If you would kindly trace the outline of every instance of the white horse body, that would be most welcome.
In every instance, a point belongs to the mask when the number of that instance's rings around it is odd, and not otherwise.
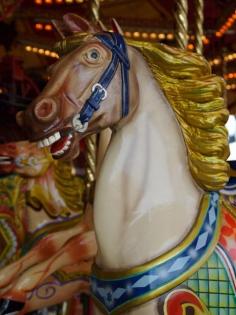
[[[113,270],[133,267],[144,263],[163,254],[177,245],[186,235],[192,227],[197,216],[201,192],[194,183],[188,169],[185,145],[176,119],[165,97],[157,85],[143,59],[138,57],[138,74],[139,96],[140,102],[130,121],[116,131],[113,136],[107,152],[97,181],[94,214],[95,228],[99,246],[98,265],[105,270]]]

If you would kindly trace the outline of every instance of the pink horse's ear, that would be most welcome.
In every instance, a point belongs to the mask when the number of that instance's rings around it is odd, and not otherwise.
[[[117,19],[112,18],[111,24],[112,22],[112,28],[113,32],[119,33],[119,34],[123,36],[124,34],[120,26],[116,20]]]
[[[73,34],[66,24],[63,21],[59,20],[53,20],[51,21],[61,38],[64,39],[69,36]]]
[[[63,20],[67,27],[74,33],[80,32],[93,33],[97,31],[96,29],[97,28],[85,19],[75,14],[70,13],[63,16]]]

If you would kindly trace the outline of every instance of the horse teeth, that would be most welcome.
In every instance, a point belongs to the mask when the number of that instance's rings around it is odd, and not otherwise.
[[[42,140],[44,147],[51,145],[50,144],[49,140],[46,138]]]
[[[54,136],[57,142],[61,137],[60,132],[56,132],[54,135]]]
[[[48,140],[50,144],[50,145],[57,141],[55,135],[53,135],[49,137]]]
[[[54,134],[49,137],[42,140],[38,141],[38,147],[41,148],[46,147],[51,145],[57,141],[61,138],[60,132],[55,132]]]

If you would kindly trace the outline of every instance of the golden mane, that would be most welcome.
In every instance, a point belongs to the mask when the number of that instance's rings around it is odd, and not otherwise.
[[[187,150],[189,166],[192,175],[199,186],[205,190],[215,191],[222,189],[228,180],[229,167],[226,161],[229,154],[228,139],[227,129],[224,126],[228,118],[228,112],[225,106],[224,97],[225,85],[223,79],[211,74],[211,68],[207,61],[202,57],[196,54],[163,45],[156,43],[147,43],[129,40],[128,44],[139,49],[146,60],[153,74],[163,91],[167,99],[174,111],[182,131]]]
[[[68,162],[59,160],[55,161],[49,154],[48,150],[45,150],[46,156],[45,160],[48,160],[49,165],[52,169],[52,172],[50,172],[50,176],[54,176],[50,180],[54,182],[60,196],[63,200],[66,206],[61,208],[60,216],[69,216],[73,212],[79,214],[83,214],[84,208],[84,193],[85,187],[84,180],[74,174],[73,166],[71,162]],[[53,198],[52,192],[50,189],[46,189],[38,183],[37,183],[32,186],[31,190],[26,193],[27,204],[36,209],[40,209],[42,206],[49,215],[54,216],[54,205],[51,198]],[[44,170],[44,173],[40,173],[40,177],[44,178],[48,170]]]
[[[73,174],[73,166],[71,162],[67,162],[58,160],[55,164],[54,172],[54,176],[55,184],[59,192],[67,206],[71,211],[78,213],[82,213],[84,209],[84,198],[85,184],[83,179]]]

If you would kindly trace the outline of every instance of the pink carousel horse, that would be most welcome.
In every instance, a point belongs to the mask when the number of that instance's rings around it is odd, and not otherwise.
[[[60,303],[71,298],[81,292],[88,292],[88,282],[85,277],[90,274],[92,262],[96,252],[96,244],[92,227],[91,211],[87,210],[86,216],[83,215],[83,198],[84,185],[83,181],[72,173],[72,164],[53,160],[46,149],[38,149],[36,145],[22,140],[21,142],[9,143],[0,145],[0,174],[12,174],[1,179],[0,198],[4,199],[0,206],[0,217],[11,232],[10,234],[1,230],[1,244],[7,236],[7,251],[3,249],[1,253],[1,264],[5,256],[9,257],[0,273],[0,296],[17,297],[18,303],[15,310],[24,306],[24,312],[40,309],[48,306]],[[8,206],[8,211],[3,207],[6,194],[11,202]],[[14,253],[13,248],[19,249]]]
[[[63,20],[74,34],[56,45],[62,57],[51,70],[51,78],[47,86],[26,111],[18,114],[18,123],[28,130],[30,141],[37,141],[40,147],[49,147],[54,159],[70,159],[78,155],[80,139],[108,127],[114,131],[97,178],[94,207],[94,221],[98,251],[91,278],[91,290],[96,305],[94,314],[177,315],[235,314],[236,309],[235,291],[236,286],[234,265],[228,251],[219,242],[221,223],[221,200],[218,191],[227,183],[229,166],[226,161],[228,154],[227,132],[224,126],[228,117],[223,98],[224,84],[222,79],[212,75],[209,64],[199,55],[154,43],[147,43],[129,40],[127,45],[115,22],[114,32],[96,31],[87,21],[73,15],[67,15]]]

